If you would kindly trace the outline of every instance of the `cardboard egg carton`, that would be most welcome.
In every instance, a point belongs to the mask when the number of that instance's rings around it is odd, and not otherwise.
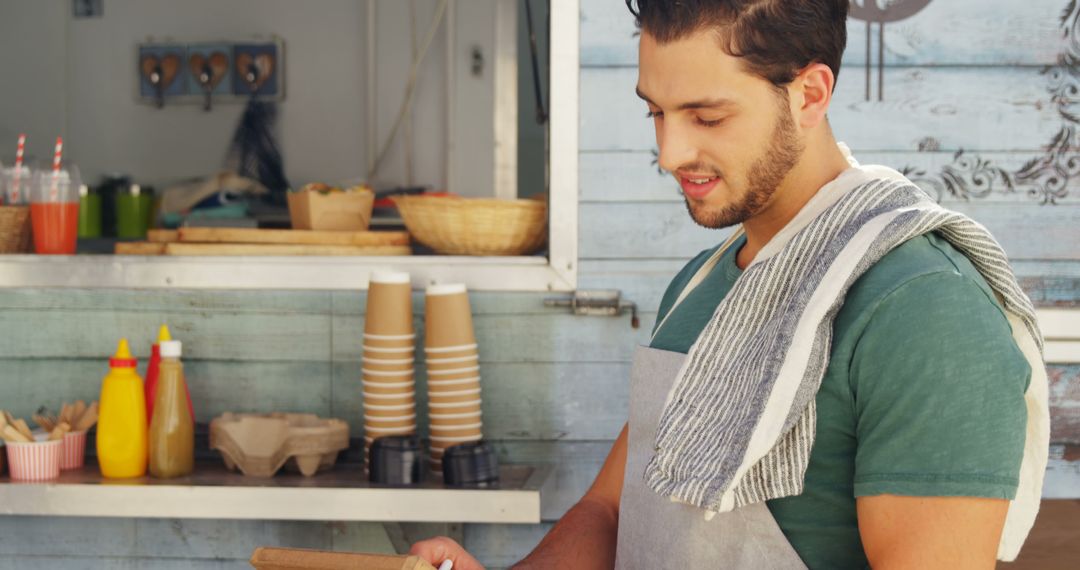
[[[226,467],[230,470],[238,469],[245,475],[259,477],[271,477],[289,462],[290,466],[294,465],[305,476],[313,476],[318,470],[331,467],[336,460],[338,453],[349,446],[349,431],[347,423],[341,420],[322,418],[312,414],[277,413],[265,414],[246,414],[226,413],[210,422],[210,448],[217,450],[222,454]]]

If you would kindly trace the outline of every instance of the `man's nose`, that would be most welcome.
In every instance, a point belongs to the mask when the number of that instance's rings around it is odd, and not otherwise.
[[[657,140],[659,148],[658,164],[664,170],[673,173],[684,165],[696,162],[697,156],[697,150],[690,134],[683,128],[679,126],[677,121],[667,121],[657,126]]]

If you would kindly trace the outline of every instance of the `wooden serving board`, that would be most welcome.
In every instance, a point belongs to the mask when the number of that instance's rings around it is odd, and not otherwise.
[[[411,248],[407,246],[392,245],[370,246],[340,245],[263,244],[238,244],[171,243],[165,244],[164,255],[203,256],[404,256],[411,255]]]
[[[405,232],[381,232],[325,231],[282,229],[209,228],[194,227],[179,229],[179,243],[276,244],[346,246],[409,246],[409,234]]]
[[[115,244],[114,253],[118,255],[163,255],[165,252],[166,243],[149,241],[145,242],[119,242]]]
[[[176,230],[152,229],[147,231],[147,241],[155,243],[164,243],[175,242],[179,240],[179,232]]]

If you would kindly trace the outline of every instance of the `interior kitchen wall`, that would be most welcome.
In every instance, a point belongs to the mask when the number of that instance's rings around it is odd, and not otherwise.
[[[387,187],[411,182],[441,189],[447,187],[447,112],[454,112],[462,155],[454,190],[466,195],[493,195],[493,131],[494,81],[492,65],[480,77],[468,73],[472,46],[482,46],[491,62],[494,37],[493,0],[476,0],[459,5],[453,2],[420,69],[414,95],[411,136],[401,133],[392,141],[380,172],[369,178],[370,154],[384,146],[399,110],[412,58],[410,20],[415,14],[415,32],[419,43],[435,14],[436,0],[374,1],[376,39],[368,43],[368,0],[186,0],[106,0],[103,17],[73,19],[70,0],[0,0],[0,69],[6,70],[0,106],[0,160],[11,162],[18,132],[28,133],[28,154],[47,164],[57,135],[65,136],[65,159],[78,165],[87,181],[93,183],[106,173],[126,173],[145,183],[159,184],[210,174],[223,166],[228,145],[244,107],[243,101],[219,99],[211,112],[204,112],[200,104],[169,102],[160,110],[137,98],[136,47],[140,42],[171,43],[282,39],[285,53],[285,99],[278,104],[279,119],[276,131],[288,176],[295,187],[310,181],[368,180]],[[453,58],[459,75],[455,108],[448,107],[447,67]],[[367,124],[368,87],[374,91],[374,122]],[[446,28],[454,23],[456,44],[447,56]],[[404,156],[407,141],[413,149],[411,175]],[[368,52],[376,52],[375,73],[368,75]]]

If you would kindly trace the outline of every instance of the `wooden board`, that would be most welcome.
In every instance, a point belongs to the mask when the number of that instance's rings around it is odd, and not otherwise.
[[[256,229],[191,227],[179,229],[179,242],[188,243],[278,244],[315,245],[360,246],[408,246],[410,235],[406,232],[371,232],[295,230],[287,229]]]
[[[179,232],[176,230],[156,229],[152,229],[147,231],[147,241],[157,243],[165,243],[174,242],[179,240]]]
[[[164,254],[169,255],[198,256],[404,256],[411,255],[411,248],[407,246],[388,245],[380,246],[318,245],[274,244],[212,244],[190,243],[171,243],[166,245]]]
[[[117,255],[163,255],[165,251],[166,243],[149,241],[145,242],[120,242],[115,244],[114,253]]]

